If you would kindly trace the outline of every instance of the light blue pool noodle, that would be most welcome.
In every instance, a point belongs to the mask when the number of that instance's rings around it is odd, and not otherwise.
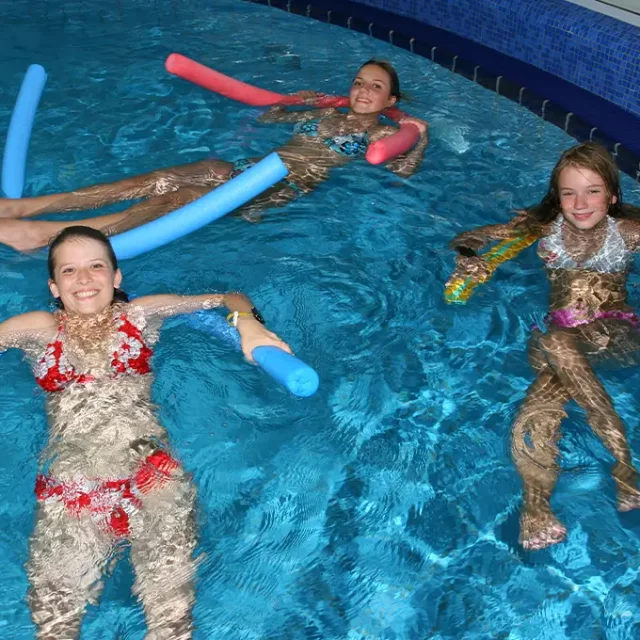
[[[273,152],[251,168],[197,200],[166,215],[141,226],[109,238],[118,259],[132,258],[159,247],[186,235],[223,216],[244,204],[288,175],[288,170],[277,153]]]
[[[14,108],[7,133],[4,151],[2,169],[2,189],[5,195],[10,198],[21,198],[25,180],[27,155],[31,133],[37,109],[47,78],[46,70],[40,65],[32,64],[28,68],[22,83]]]
[[[314,369],[294,356],[276,347],[257,347],[252,354],[255,361],[263,370],[284,386],[293,394],[299,397],[309,397],[317,391],[319,384],[319,376]],[[240,350],[240,339],[237,330],[226,322],[225,318],[215,313],[198,313],[189,316],[189,322],[198,329],[204,330],[221,339],[229,345]]]
[[[283,385],[293,394],[300,397],[307,397],[315,393],[319,384],[319,376],[315,370],[294,356],[276,347],[263,346],[254,349],[252,355],[257,364],[266,372]]]

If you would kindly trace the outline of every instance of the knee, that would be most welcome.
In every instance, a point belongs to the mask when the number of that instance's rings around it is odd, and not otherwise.
[[[523,419],[518,419],[512,429],[510,442],[511,448],[511,453],[513,460],[517,461],[525,457],[530,457],[534,446],[531,436],[531,431],[528,424],[528,421]]]
[[[558,443],[560,436],[560,424],[566,413],[563,409],[553,408],[540,408],[532,411],[525,408],[517,418],[511,433],[511,452],[514,460],[520,460],[524,458],[536,458],[540,456],[556,455]]]
[[[162,195],[176,191],[180,187],[164,172],[152,172],[154,196]]]
[[[521,459],[531,457],[534,446],[531,433],[531,416],[524,406],[513,424],[510,436],[510,443],[512,459],[517,462]]]

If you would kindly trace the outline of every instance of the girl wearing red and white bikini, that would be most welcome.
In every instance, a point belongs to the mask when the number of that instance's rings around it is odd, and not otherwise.
[[[159,424],[151,400],[151,359],[162,321],[169,316],[224,306],[234,313],[245,357],[251,361],[251,353],[257,346],[274,346],[290,351],[288,346],[265,328],[250,300],[240,293],[182,296],[169,294],[140,297],[130,304],[120,288],[122,278],[111,244],[101,232],[83,226],[65,228],[52,242],[49,253],[49,286],[61,309],[54,313],[39,311],[18,315],[0,324],[0,349],[17,348],[23,350],[32,362],[36,381],[46,392],[50,433],[42,471],[36,482],[37,514],[27,566],[30,588],[28,599],[38,638],[77,638],[86,606],[97,600],[101,590],[104,569],[120,542],[128,542],[136,576],[134,590],[143,603],[150,639],[182,640],[192,637],[192,618],[195,533],[193,516],[195,491],[191,480],[170,450],[166,430]]]

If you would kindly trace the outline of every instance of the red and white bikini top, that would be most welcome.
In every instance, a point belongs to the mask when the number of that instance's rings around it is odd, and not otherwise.
[[[112,378],[117,378],[124,375],[144,375],[150,373],[150,362],[153,352],[146,344],[141,330],[130,321],[126,314],[122,313],[114,318],[117,332],[116,347],[111,362]],[[85,384],[95,381],[94,377],[90,374],[79,372],[70,364],[65,354],[62,340],[63,332],[63,324],[61,320],[55,340],[47,345],[43,355],[35,366],[34,373],[37,382],[46,392],[57,392],[63,390],[72,384]]]

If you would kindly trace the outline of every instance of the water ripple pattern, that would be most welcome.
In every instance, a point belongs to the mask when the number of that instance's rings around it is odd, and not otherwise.
[[[445,305],[442,287],[454,263],[446,242],[461,229],[508,219],[509,211],[540,199],[555,159],[573,140],[516,105],[424,59],[359,34],[239,0],[177,2],[0,0],[2,22],[0,120],[6,127],[24,70],[32,62],[44,63],[50,76],[33,133],[26,195],[63,190],[214,156],[232,160],[266,153],[287,139],[291,126],[258,124],[259,109],[232,103],[164,73],[163,60],[174,49],[241,80],[284,93],[308,88],[343,94],[361,61],[388,57],[399,69],[409,111],[430,121],[432,140],[422,170],[408,181],[362,162],[340,169],[314,193],[252,225],[230,216],[170,245],[124,264],[125,289],[137,293],[242,289],[253,297],[270,325],[321,373],[322,386],[312,399],[296,399],[205,333],[179,321],[168,322],[155,357],[155,398],[175,448],[198,486],[200,536],[195,638],[223,640],[489,640],[630,640],[640,637],[639,515],[616,513],[608,455],[573,407],[565,424],[556,509],[571,531],[567,543],[545,552],[525,554],[516,543],[521,484],[508,455],[508,428],[532,378],[525,356],[529,326],[545,312],[547,284],[532,249],[505,266],[462,307]],[[0,553],[4,560],[0,588],[0,637],[13,640],[32,639],[24,568],[35,507],[33,489],[39,453],[46,439],[43,399],[20,356],[12,352],[0,359],[0,515]],[[100,606],[88,609],[82,639],[143,640],[144,614],[131,594],[132,570],[125,557],[108,581]],[[22,256],[0,247],[0,300],[2,317],[49,305],[44,255]],[[632,449],[640,455],[638,371],[606,372],[603,379],[628,427]],[[639,204],[638,185],[624,177],[626,198]]]

